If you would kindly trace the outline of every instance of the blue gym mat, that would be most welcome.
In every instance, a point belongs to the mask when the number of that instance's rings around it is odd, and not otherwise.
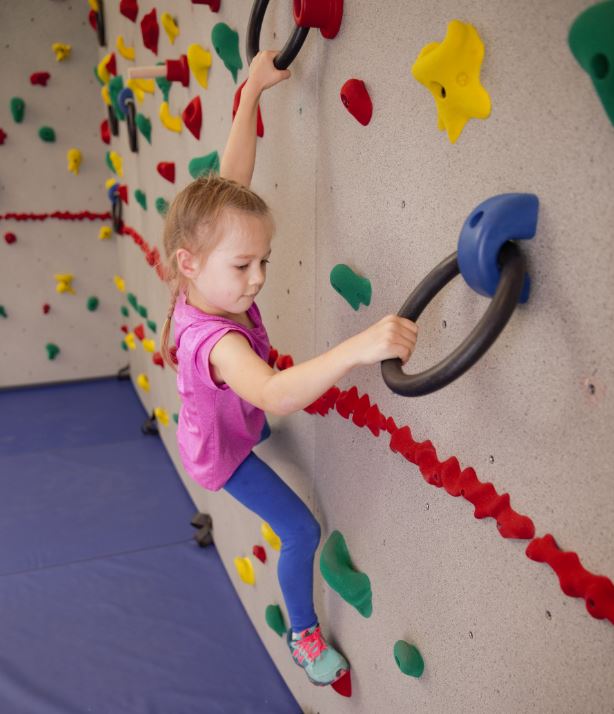
[[[0,714],[297,714],[301,711],[257,635],[234,590],[214,546],[198,548],[189,522],[196,511],[158,437],[142,435],[140,427],[146,415],[129,381],[99,380],[93,382],[0,392],[0,678]],[[279,648],[287,648],[280,637]]]

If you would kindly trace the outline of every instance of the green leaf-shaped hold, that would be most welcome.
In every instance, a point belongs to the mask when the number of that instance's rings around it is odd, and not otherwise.
[[[416,647],[403,640],[398,640],[394,646],[394,657],[397,665],[404,674],[415,677],[420,677],[424,670],[424,662],[420,653]]]
[[[195,179],[200,176],[205,175],[211,172],[219,173],[220,165],[219,155],[217,151],[214,151],[209,154],[201,157],[197,157],[191,160],[188,167],[190,175]]]
[[[330,277],[330,281],[333,288],[351,305],[354,310],[358,310],[360,304],[370,305],[372,292],[371,284],[368,279],[357,274],[348,266],[344,264],[338,264],[331,270]]]
[[[56,345],[52,343],[47,343],[45,346],[49,360],[54,360],[60,352],[60,348]]]
[[[158,213],[163,217],[165,216],[168,211],[169,205],[168,201],[162,197],[158,197],[155,201],[155,206]]]
[[[40,128],[38,133],[41,140],[48,143],[55,143],[56,139],[55,131],[50,126],[44,126]]]
[[[344,537],[339,531],[335,530],[330,535],[322,550],[320,558],[320,568],[322,575],[331,588],[337,592],[344,600],[355,607],[362,616],[369,618],[372,613],[372,594],[369,576],[354,569]]]
[[[142,114],[137,113],[136,120],[136,124],[138,129],[150,145],[151,143],[151,128],[152,130],[151,120]]]
[[[22,123],[25,113],[25,102],[22,98],[18,97],[13,97],[10,101],[10,109],[13,119],[17,123]]]
[[[266,621],[270,628],[274,630],[279,636],[283,636],[287,630],[282,612],[278,605],[270,605],[266,607],[265,616]]]
[[[237,81],[238,70],[242,69],[243,65],[239,50],[239,37],[238,32],[234,31],[226,23],[218,23],[213,27],[211,36],[212,42],[216,52],[220,57],[226,67],[231,73],[236,84]]]
[[[138,189],[136,189],[134,193],[135,199],[144,210],[147,210],[147,200],[146,195],[142,190]]]
[[[122,75],[118,75],[110,79],[109,84],[109,97],[116,115],[119,120],[125,120],[125,115],[123,112],[119,103],[119,95],[123,88],[124,88]]]

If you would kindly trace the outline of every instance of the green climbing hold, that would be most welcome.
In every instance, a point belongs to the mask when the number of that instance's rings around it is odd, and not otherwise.
[[[13,119],[17,123],[22,123],[25,113],[25,103],[23,99],[19,97],[13,97],[10,101],[10,109]]]
[[[111,172],[117,175],[116,169],[115,168],[110,158],[110,151],[105,152],[105,162],[107,166]]]
[[[93,68],[93,72],[96,79],[102,87],[105,83],[104,82],[99,75],[98,71],[98,67],[95,65]]]
[[[96,296],[92,296],[88,298],[87,303],[87,309],[92,312],[96,310],[98,310],[97,309],[99,305],[99,300]]]
[[[614,126],[614,0],[607,0],[588,7],[578,16],[570,28],[568,40],[571,51],[580,65],[589,75],[610,121]]]
[[[52,343],[47,343],[45,346],[49,360],[54,360],[59,353],[60,352],[60,348],[56,345]]]
[[[137,127],[149,144],[151,144],[151,120],[142,114],[138,113],[136,117],[136,121]]]
[[[213,46],[227,68],[231,73],[236,84],[239,71],[243,66],[239,50],[239,34],[224,23],[218,23],[213,27],[211,37]]]
[[[372,595],[369,577],[365,574],[354,569],[344,537],[339,531],[335,530],[331,533],[322,550],[320,558],[320,568],[322,575],[331,588],[337,592],[344,600],[355,607],[362,616],[369,618],[372,613]]]
[[[129,317],[129,311],[127,307],[125,306],[121,306],[120,310],[122,315],[125,317]]]
[[[278,605],[270,605],[266,607],[265,616],[266,621],[269,627],[276,632],[279,636],[283,636],[286,632],[287,629],[285,623],[282,611]]]
[[[163,99],[165,102],[169,102],[169,94],[172,84],[167,78],[163,76],[164,77],[158,77],[154,80],[161,91],[163,95]],[[165,62],[158,62],[157,65],[164,65],[165,67]]]
[[[156,323],[152,320],[148,320],[147,323],[148,326],[151,331],[155,333],[157,332],[157,327]]]
[[[161,216],[164,217],[168,211],[169,205],[168,201],[161,197],[157,197],[155,201],[155,205],[156,209]]]
[[[0,316],[4,318],[8,318],[8,316],[5,309],[3,305],[0,305]]]
[[[50,126],[44,126],[39,129],[38,134],[41,140],[48,143],[55,143],[56,139],[55,131]]]
[[[148,316],[148,312],[146,308],[142,305],[139,305],[136,309],[142,318],[147,318]]]
[[[217,151],[214,151],[202,157],[197,157],[191,160],[188,167],[190,175],[195,179],[201,176],[212,172],[219,173],[220,169],[220,163],[219,156]]]
[[[124,351],[128,351],[128,347],[125,342],[126,341],[122,340],[121,345],[121,346]]]
[[[144,210],[147,210],[147,199],[145,193],[139,189],[136,189],[134,193],[135,199]]]
[[[178,425],[178,421],[179,417],[178,413],[173,413],[172,417],[176,425],[177,423]]]
[[[424,662],[420,653],[416,647],[403,640],[398,640],[394,646],[394,657],[397,665],[404,674],[415,677],[420,677],[424,670]]]
[[[136,295],[132,293],[128,293],[127,296],[127,300],[130,305],[136,310],[138,310],[138,301]]]
[[[368,279],[357,274],[348,266],[344,264],[338,264],[331,270],[330,277],[330,281],[333,288],[351,305],[354,310],[358,310],[360,304],[370,305],[372,292],[371,284]]]
[[[116,115],[118,119],[125,120],[125,115],[123,112],[119,103],[119,95],[123,88],[124,88],[122,75],[117,75],[109,80],[109,97]]]

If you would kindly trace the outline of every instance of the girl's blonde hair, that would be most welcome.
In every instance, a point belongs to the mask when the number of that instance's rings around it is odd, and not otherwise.
[[[204,257],[216,245],[216,230],[220,218],[225,209],[233,209],[261,217],[270,224],[271,235],[274,230],[274,221],[269,207],[257,194],[234,180],[223,178],[216,174],[212,173],[196,179],[175,196],[166,214],[163,237],[165,256],[164,276],[171,292],[171,302],[161,335],[161,353],[163,358],[170,367],[176,371],[175,363],[172,358],[169,346],[170,326],[176,302],[180,291],[187,288],[188,281],[177,268],[176,251],[180,248],[186,249],[195,255]]]

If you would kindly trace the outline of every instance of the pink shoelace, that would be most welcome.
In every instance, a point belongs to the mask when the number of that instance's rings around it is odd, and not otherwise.
[[[320,628],[318,625],[312,633],[306,635],[294,643],[295,648],[293,653],[301,664],[305,656],[312,663],[322,652],[328,648],[322,637]]]

